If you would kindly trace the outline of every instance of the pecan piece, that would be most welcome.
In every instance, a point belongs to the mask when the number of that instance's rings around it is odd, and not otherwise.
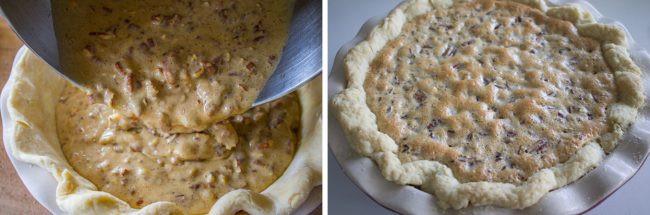
[[[449,57],[455,56],[457,52],[457,47],[453,46],[454,45],[449,45],[442,54],[442,56]]]
[[[427,99],[427,95],[421,90],[417,90],[414,95],[414,99],[419,103],[421,104]]]
[[[116,62],[114,65],[115,68],[117,72],[121,75],[125,75],[127,74],[127,70],[124,67],[121,62]]]
[[[256,68],[256,66],[253,62],[249,62],[246,66],[247,69],[251,72],[255,72]]]
[[[105,40],[109,40],[115,38],[115,36],[116,36],[114,32],[89,32],[89,35],[92,36],[96,36],[100,38]]]

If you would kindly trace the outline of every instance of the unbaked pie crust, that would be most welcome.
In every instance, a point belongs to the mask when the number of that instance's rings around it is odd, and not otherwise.
[[[419,186],[423,190],[435,195],[441,208],[463,208],[468,206],[491,205],[512,208],[524,208],[534,204],[547,193],[578,179],[598,165],[607,153],[613,150],[628,127],[633,123],[644,100],[639,68],[629,57],[625,32],[617,26],[596,23],[589,13],[574,5],[549,6],[542,0],[497,1],[493,0],[459,1],[443,0],[410,0],[398,6],[370,34],[368,38],[349,51],[344,61],[348,87],[332,99],[332,106],[353,148],[362,155],[374,160],[388,180],[399,184]]]
[[[186,214],[178,206],[171,202],[154,202],[135,209],[125,201],[109,193],[100,191],[96,185],[76,172],[65,157],[58,139],[55,116],[55,108],[66,85],[71,85],[29,50],[14,66],[9,82],[11,86],[8,101],[8,111],[12,120],[8,128],[11,133],[10,140],[5,141],[13,150],[13,156],[19,160],[37,165],[49,171],[58,183],[56,191],[56,202],[61,209],[71,214]],[[208,214],[232,214],[243,211],[253,214],[289,214],[305,201],[314,187],[321,185],[321,139],[322,135],[321,106],[321,79],[317,78],[301,88],[297,92],[301,109],[300,126],[300,138],[295,155],[282,175],[263,191],[258,193],[247,189],[236,189],[220,196],[211,208]]]

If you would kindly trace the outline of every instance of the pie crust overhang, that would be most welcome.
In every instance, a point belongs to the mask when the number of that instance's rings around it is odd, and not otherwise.
[[[57,74],[37,56],[28,51],[15,64],[9,81],[8,111],[12,120],[7,129],[11,131],[10,140],[6,141],[13,150],[13,156],[19,160],[37,165],[44,168],[52,174],[58,183],[56,191],[56,202],[61,209],[71,214],[185,214],[170,202],[156,202],[139,209],[131,208],[129,204],[106,192],[98,191],[96,186],[76,172],[69,164],[63,154],[56,135],[55,109],[59,96],[67,82]],[[305,201],[314,187],[321,185],[321,138],[322,134],[321,107],[321,80],[317,78],[298,90],[302,112],[301,119],[301,137],[298,150],[289,166],[279,178],[261,193],[256,193],[246,189],[232,191],[219,198],[208,214],[233,214],[242,210],[252,214],[289,214]]]
[[[347,80],[347,87],[332,99],[332,106],[353,148],[362,155],[374,160],[388,180],[405,185],[416,185],[436,196],[440,207],[457,209],[473,205],[491,205],[513,208],[524,208],[534,204],[547,193],[576,180],[598,165],[607,153],[613,150],[626,129],[633,123],[644,100],[639,68],[629,57],[625,32],[617,26],[596,23],[589,13],[574,5],[549,6],[544,0],[494,1],[411,0],[399,5],[369,35],[366,40],[349,51],[344,61]],[[494,58],[474,56],[488,56],[491,48]],[[427,30],[434,33],[420,35]]]

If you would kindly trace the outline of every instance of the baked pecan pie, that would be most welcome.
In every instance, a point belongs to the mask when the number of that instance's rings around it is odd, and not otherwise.
[[[368,39],[349,51],[344,62],[348,82],[345,90],[333,98],[332,105],[352,145],[358,152],[375,160],[387,179],[402,184],[417,185],[437,196],[441,207],[463,208],[469,205],[493,205],[516,208],[523,208],[534,204],[546,193],[577,179],[599,164],[606,153],[614,149],[619,139],[635,118],[637,110],[644,102],[639,67],[628,57],[625,32],[617,26],[596,23],[588,13],[573,5],[550,6],[544,1],[509,1],[491,0],[457,1],[437,0],[433,1],[411,0],[400,5],[370,33]]]

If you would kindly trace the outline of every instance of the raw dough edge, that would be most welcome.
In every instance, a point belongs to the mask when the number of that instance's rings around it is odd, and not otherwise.
[[[13,68],[9,81],[12,85],[8,99],[8,111],[12,121],[7,131],[11,132],[11,139],[5,142],[13,149],[13,155],[16,159],[39,166],[50,172],[58,183],[56,191],[56,202],[61,209],[71,214],[135,214],[139,215],[168,214],[185,214],[172,202],[156,202],[139,209],[132,208],[124,201],[108,193],[100,191],[88,180],[81,176],[69,165],[62,152],[57,138],[54,112],[59,96],[67,82],[54,71],[41,59],[28,50],[25,55],[20,56]],[[245,189],[235,190],[219,198],[208,214],[233,214],[242,209],[252,214],[289,214],[304,202],[313,188],[322,184],[321,148],[322,144],[321,77],[319,76],[298,90],[302,110],[301,123],[301,142],[294,158],[285,172],[269,187],[259,194]]]

